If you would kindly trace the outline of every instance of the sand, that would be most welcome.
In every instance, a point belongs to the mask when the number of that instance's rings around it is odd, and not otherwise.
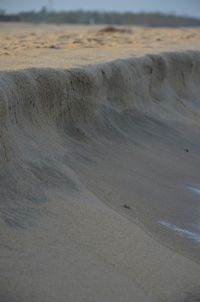
[[[119,301],[150,301],[154,302],[175,301],[194,302],[200,299],[200,262],[199,189],[200,115],[199,106],[200,48],[199,29],[168,29],[128,28],[127,32],[100,33],[101,27],[59,26],[11,24],[1,24],[0,31],[0,143],[0,301],[12,302]]]
[[[181,29],[157,28],[127,27],[116,27],[120,29],[125,29],[124,33],[118,32],[101,34],[101,29],[107,26],[67,26],[20,24],[1,23],[0,30],[0,69],[15,69],[33,67],[42,67],[65,68],[109,61],[114,59],[123,58],[150,53],[158,53],[164,51],[200,50],[200,32],[199,28],[179,28]]]

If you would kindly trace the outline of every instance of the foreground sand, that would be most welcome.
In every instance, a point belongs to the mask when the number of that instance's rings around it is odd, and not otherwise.
[[[132,28],[130,33],[99,34],[99,27],[90,28],[45,26],[39,27],[3,24],[0,30],[1,42],[0,69],[12,72],[0,72],[0,215],[0,301],[6,302],[125,301],[148,302],[173,301],[195,302],[200,298],[199,210],[199,196],[188,189],[192,186],[197,189],[199,182],[200,123],[199,98],[200,52],[182,52],[189,49],[200,50],[200,31],[196,29],[154,29]],[[132,58],[94,66],[67,70],[34,69],[19,72],[18,68],[37,67],[63,68],[107,61],[126,57]],[[159,53],[164,50],[181,52],[146,56],[137,59],[136,54]],[[171,226],[176,226],[178,231],[173,232]]]

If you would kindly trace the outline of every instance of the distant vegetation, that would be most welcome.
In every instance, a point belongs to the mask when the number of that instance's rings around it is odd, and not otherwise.
[[[162,26],[173,27],[186,26],[200,26],[200,19],[196,19],[191,17],[185,17],[177,16],[172,14],[150,13],[136,13],[128,12],[124,13],[110,12],[86,11],[79,10],[77,11],[69,11],[51,12],[44,7],[38,12],[33,11],[27,12],[22,12],[15,15],[8,15],[4,12],[5,13],[0,14],[0,21],[17,21],[26,22],[43,23],[41,22],[59,24],[65,23],[72,24],[106,24],[129,25],[154,26],[152,27]]]

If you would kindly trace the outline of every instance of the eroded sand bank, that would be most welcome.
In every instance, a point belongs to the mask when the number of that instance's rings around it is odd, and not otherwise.
[[[73,69],[57,69],[82,64],[87,52],[86,64],[105,61],[119,57],[131,56],[131,47],[134,55],[138,53],[193,49],[199,50],[199,29],[131,29],[132,33],[115,33],[103,37],[104,45],[93,47],[88,54],[87,47],[91,44],[98,28],[52,27],[45,26],[41,29],[30,26],[19,33],[5,25],[1,30],[4,41],[9,37],[15,38],[20,49],[7,48],[8,54],[0,54],[0,65],[2,70],[13,70],[0,72],[0,164],[0,299],[5,302],[68,301],[194,301],[200,297],[200,264],[198,235],[199,231],[199,176],[200,129],[199,101],[200,53],[196,51],[173,52],[137,57]],[[76,32],[76,39],[87,41],[71,50],[69,46],[44,49],[29,49],[26,43],[33,43],[35,34],[53,46],[64,31]],[[57,67],[53,69],[40,68],[16,70],[20,67]],[[145,34],[152,49],[141,42]],[[20,35],[26,40],[23,47]],[[160,48],[156,48],[156,42],[162,43]],[[138,39],[137,48],[132,42]],[[130,46],[126,39],[131,39]],[[54,40],[50,41],[51,34]]]

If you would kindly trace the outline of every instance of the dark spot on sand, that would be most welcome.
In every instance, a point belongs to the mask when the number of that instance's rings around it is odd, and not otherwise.
[[[129,209],[130,211],[131,207],[129,205],[125,204],[122,206],[126,209]]]
[[[186,148],[183,150],[188,153],[190,151],[188,150],[190,149]]]
[[[99,33],[129,33],[133,32],[131,30],[126,28],[121,28],[112,26],[108,26],[99,30]]]
[[[50,47],[48,48],[52,49],[56,49],[60,48],[56,45],[53,44],[48,46]]]

